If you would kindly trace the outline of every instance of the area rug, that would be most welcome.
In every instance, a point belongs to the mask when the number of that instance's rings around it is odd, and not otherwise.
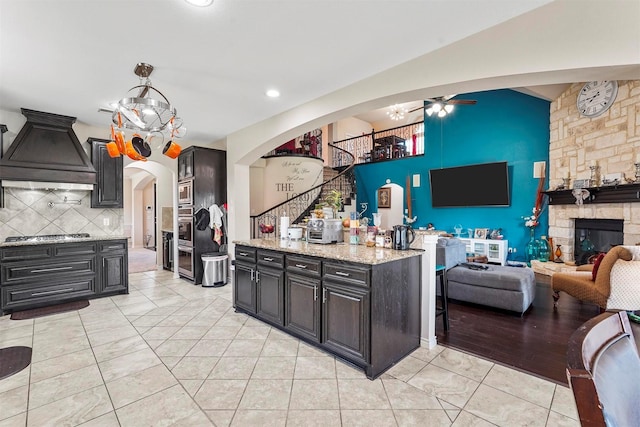
[[[54,314],[77,310],[87,307],[90,304],[88,300],[79,300],[81,301],[76,301],[32,309],[20,311],[12,313],[10,319],[13,320],[24,320],[36,318]]]
[[[31,364],[32,349],[30,347],[20,346],[9,347],[0,349],[0,380],[6,378],[19,372]]]

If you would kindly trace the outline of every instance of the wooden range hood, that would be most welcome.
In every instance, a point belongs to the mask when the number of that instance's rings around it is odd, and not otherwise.
[[[24,184],[31,182],[67,183],[91,185],[96,183],[96,171],[72,128],[77,118],[21,108],[22,114],[28,119],[5,154],[0,160],[0,178],[3,182],[3,186],[10,186],[5,181],[20,181]],[[31,188],[37,187],[31,184]]]

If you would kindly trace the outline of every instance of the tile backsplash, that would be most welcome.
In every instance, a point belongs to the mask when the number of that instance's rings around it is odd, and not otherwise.
[[[93,237],[106,236],[119,236],[124,234],[124,210],[120,209],[91,208],[91,191],[36,190],[17,188],[4,188],[4,208],[0,208],[0,241],[4,241],[9,236],[88,233]]]

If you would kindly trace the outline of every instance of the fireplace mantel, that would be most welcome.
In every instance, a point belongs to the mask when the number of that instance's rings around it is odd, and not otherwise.
[[[635,183],[633,184],[627,184],[611,186],[590,187],[585,189],[591,194],[583,201],[583,204],[606,203],[617,203],[640,202],[640,184]],[[548,196],[549,205],[575,204],[576,200],[572,193],[573,190],[568,190],[546,191],[543,193]]]

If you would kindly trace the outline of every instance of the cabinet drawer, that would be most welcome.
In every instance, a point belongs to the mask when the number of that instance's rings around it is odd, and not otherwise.
[[[72,256],[79,255],[92,254],[96,253],[96,246],[94,242],[90,243],[72,243],[55,245],[53,248],[53,255],[57,257],[66,256]]]
[[[86,273],[89,274],[95,274],[96,270],[96,256],[85,257],[80,258],[67,260],[53,259],[44,260],[41,262],[30,262],[26,263],[22,262],[8,263],[2,266],[2,285],[8,285],[13,282],[24,281],[43,280],[64,275],[71,275],[72,276]]]
[[[11,247],[7,247],[0,250],[0,260],[5,261],[16,261],[40,259],[51,257],[53,252],[53,246],[33,245],[34,246]]]
[[[236,247],[235,256],[237,261],[242,261],[250,263],[255,263],[256,259],[256,250],[252,248],[242,247]]]
[[[106,241],[98,243],[98,251],[103,252],[117,251],[121,251],[127,248],[127,241],[119,240],[112,241]]]
[[[286,269],[290,272],[294,272],[299,274],[303,274],[316,277],[320,276],[322,272],[322,262],[319,260],[304,257],[290,256],[286,256]]]
[[[95,276],[86,276],[84,277],[78,277],[52,284],[51,283],[34,285],[17,285],[5,286],[1,288],[2,296],[2,310],[15,309],[27,306],[31,307],[39,305],[47,305],[47,303],[59,303],[69,299],[91,296],[95,294],[96,290],[96,280]]]
[[[344,264],[325,262],[323,272],[323,279],[331,278],[331,279],[348,283],[369,286],[370,282],[369,275],[370,277],[370,269],[365,267],[361,267],[351,264]]]
[[[261,265],[267,265],[276,268],[282,268],[284,265],[284,255],[280,253],[265,251],[261,250],[257,252],[257,263]]]

